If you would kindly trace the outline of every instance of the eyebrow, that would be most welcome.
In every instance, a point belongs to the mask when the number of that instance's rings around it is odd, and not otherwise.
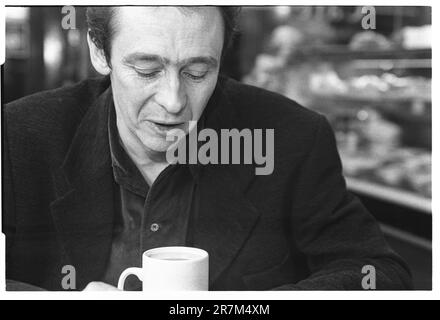
[[[132,63],[137,61],[150,62],[155,62],[163,64],[170,64],[170,60],[161,56],[157,55],[153,55],[142,53],[132,53],[123,59],[124,62]],[[179,63],[183,65],[194,64],[206,64],[214,68],[218,66],[218,60],[211,56],[199,56],[197,57],[192,57],[184,60]]]

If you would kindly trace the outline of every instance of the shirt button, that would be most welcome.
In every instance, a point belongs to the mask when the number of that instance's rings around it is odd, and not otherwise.
[[[155,223],[153,223],[152,225],[151,223],[150,230],[153,232],[155,232],[159,230],[159,224]]]

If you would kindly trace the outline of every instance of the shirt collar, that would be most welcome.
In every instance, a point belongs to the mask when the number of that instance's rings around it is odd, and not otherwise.
[[[145,180],[137,167],[124,149],[118,131],[116,123],[116,114],[113,100],[113,96],[109,101],[110,105],[108,109],[109,110],[108,119],[108,124],[109,146],[114,177],[117,183],[133,192],[145,197],[149,188],[148,184]]]

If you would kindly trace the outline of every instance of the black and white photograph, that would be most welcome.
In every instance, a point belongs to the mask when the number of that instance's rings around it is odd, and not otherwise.
[[[2,69],[2,231],[5,241],[0,250],[4,263],[2,291],[37,291],[36,296],[45,292],[102,291],[112,292],[135,291],[140,297],[154,293],[223,291],[245,292],[352,291],[433,291],[432,215],[432,7],[419,5],[342,5],[338,6],[296,5],[287,5],[117,5],[5,6],[5,59]],[[253,305],[254,314],[269,313],[269,308]],[[239,314],[247,309],[243,306],[229,311]],[[169,314],[179,314],[178,304]],[[204,309],[199,316],[216,311]]]

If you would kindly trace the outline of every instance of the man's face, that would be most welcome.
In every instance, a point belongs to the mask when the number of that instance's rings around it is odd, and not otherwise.
[[[181,9],[170,7],[123,7],[117,9],[114,21],[115,34],[111,46],[111,82],[119,130],[122,139],[129,141],[137,140],[147,150],[155,152],[165,152],[172,142],[166,140],[166,135],[177,129],[188,131],[188,121],[199,119],[216,85],[223,43],[223,21],[219,9],[214,7]],[[124,139],[123,135],[130,135],[129,139]]]

